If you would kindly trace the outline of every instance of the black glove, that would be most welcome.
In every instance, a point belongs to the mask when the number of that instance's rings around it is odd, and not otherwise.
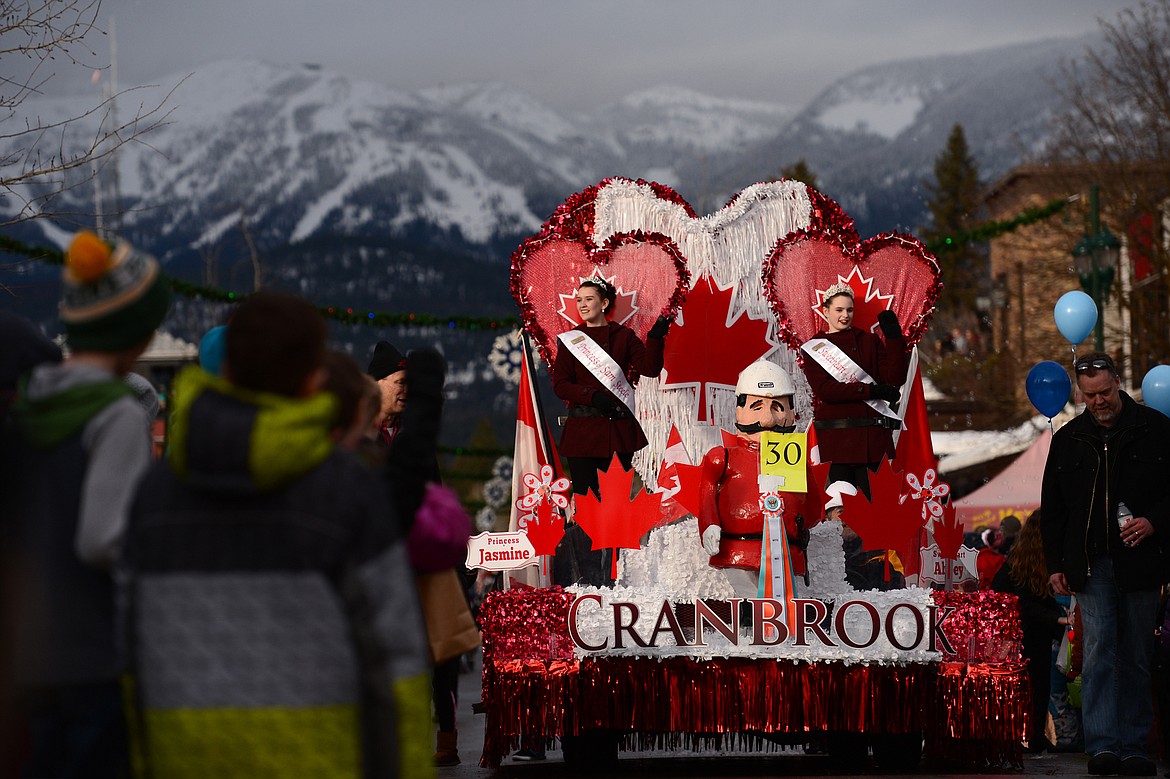
[[[597,391],[593,393],[591,400],[592,406],[607,416],[613,415],[617,408],[616,402],[611,395],[603,391]]]
[[[886,401],[892,405],[897,404],[900,399],[900,393],[898,388],[892,385],[884,384],[875,384],[870,386],[869,397],[872,399],[878,399]]]
[[[667,334],[669,327],[673,320],[665,316],[660,316],[647,334],[649,338],[662,338]]]
[[[895,312],[889,309],[885,309],[878,313],[877,320],[880,328],[884,336],[888,338],[899,338],[903,336],[902,330],[897,316]]]

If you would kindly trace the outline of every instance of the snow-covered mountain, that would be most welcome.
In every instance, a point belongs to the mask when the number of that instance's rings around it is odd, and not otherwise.
[[[408,93],[308,66],[290,68],[234,59],[215,63],[185,77],[162,78],[160,87],[132,92],[129,97],[148,102],[169,92],[167,121],[139,142],[122,147],[119,163],[124,229],[149,234],[171,254],[214,250],[232,230],[246,229],[261,246],[270,249],[325,235],[403,239],[490,256],[506,256],[521,235],[532,232],[567,194],[609,175],[650,175],[669,180],[671,165],[681,156],[728,152],[771,135],[794,111],[777,106],[719,99],[671,88],[640,94],[586,117],[562,116],[532,96],[500,83],[437,88]],[[28,101],[21,107],[29,114],[60,118],[88,109],[93,97],[73,101]],[[79,146],[93,136],[96,119],[77,122],[64,142]],[[84,211],[92,189],[84,188],[53,204],[57,210],[73,196]],[[4,205],[10,212],[23,198],[7,197]]]
[[[1096,40],[1041,42],[960,55],[894,62],[839,79],[804,108],[714,97],[668,86],[640,92],[585,115],[565,115],[520,90],[498,82],[406,92],[308,66],[286,67],[245,60],[223,61],[128,92],[118,103],[119,122],[165,98],[163,124],[119,151],[117,231],[160,256],[169,274],[232,289],[249,290],[257,254],[267,283],[304,293],[317,302],[383,310],[490,316],[515,314],[502,265],[521,239],[532,233],[565,197],[608,176],[643,177],[674,187],[702,214],[717,209],[742,187],[778,176],[782,168],[804,157],[825,193],[841,202],[865,236],[890,229],[913,230],[926,221],[923,186],[953,124],[960,122],[986,182],[1044,148],[1050,114],[1058,108],[1059,66]],[[26,117],[45,126],[93,110],[94,96],[69,99],[30,98],[21,105],[23,116],[0,117],[0,181],[36,157],[19,144]],[[57,270],[35,263],[0,265],[0,283],[20,292],[7,303],[53,330]],[[444,329],[442,343],[456,375],[480,373],[492,334]],[[113,117],[99,109],[67,128],[44,133],[42,156],[81,151]],[[357,356],[367,355],[375,339],[388,336],[405,347],[439,340],[435,331],[346,328],[335,335]],[[180,298],[166,327],[195,342],[223,311]],[[62,244],[77,226],[93,220],[27,221],[8,231],[24,241]],[[87,183],[67,189],[48,205],[55,214],[93,214],[95,189]],[[42,191],[34,181],[0,190],[0,222],[20,212]],[[515,397],[479,383],[457,423],[470,429],[486,404]],[[110,188],[105,186],[105,208],[112,211]]]
[[[857,221],[864,235],[892,229],[914,231],[926,222],[922,182],[933,181],[933,164],[955,123],[960,123],[985,183],[992,182],[1010,168],[1044,151],[1052,116],[1063,104],[1055,86],[1062,81],[1061,65],[1100,41],[1096,34],[1077,39],[1040,41],[964,54],[899,61],[859,71],[832,84],[777,133],[728,163],[719,175],[726,194],[758,180],[760,159],[789,161],[804,158],[817,176],[821,190],[838,200]],[[693,170],[682,170],[682,178],[699,174]]]
[[[783,105],[713,97],[670,86],[639,92],[584,116],[566,116],[519,89],[495,82],[405,92],[309,66],[278,66],[247,60],[223,61],[131,91],[118,105],[123,122],[137,100],[148,107],[165,96],[164,124],[119,151],[120,231],[153,247],[175,272],[193,274],[215,262],[236,263],[255,247],[261,254],[299,256],[296,246],[337,235],[348,244],[400,242],[499,262],[569,194],[610,175],[652,179],[674,187],[702,213],[716,209],[742,187],[777,176],[781,168],[804,157],[824,191],[840,201],[866,235],[889,229],[914,230],[925,222],[923,187],[953,125],[960,122],[986,182],[1044,147],[1050,114],[1061,104],[1054,88],[1061,63],[1095,40],[1045,41],[966,54],[893,62],[854,73],[836,82],[799,112]],[[51,122],[92,109],[92,95],[71,100],[26,100],[23,113]],[[52,148],[82,148],[108,116],[98,111],[77,122],[63,135],[45,136]],[[92,186],[70,190],[52,203],[54,212],[93,212]],[[0,215],[13,213],[36,191],[34,182],[0,194]],[[21,230],[28,238],[60,242],[68,233],[43,220]],[[0,160],[8,159],[19,136],[0,141]],[[20,117],[0,122],[3,133]]]

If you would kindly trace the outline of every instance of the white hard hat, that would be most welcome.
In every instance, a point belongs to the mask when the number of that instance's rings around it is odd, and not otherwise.
[[[858,495],[858,491],[856,486],[846,481],[839,480],[834,482],[827,487],[825,491],[829,498],[825,505],[826,512],[833,508],[843,507],[843,494],[854,496]]]
[[[744,369],[739,375],[735,391],[737,395],[752,395],[771,398],[789,396],[793,395],[795,391],[793,383],[785,370],[778,365],[767,360],[757,360]]]

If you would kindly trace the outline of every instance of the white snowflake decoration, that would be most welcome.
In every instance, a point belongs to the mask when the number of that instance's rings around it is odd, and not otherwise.
[[[485,506],[478,511],[475,517],[475,521],[477,529],[482,532],[491,531],[495,525],[496,517],[495,513],[490,506]]]
[[[492,372],[509,385],[518,385],[520,380],[520,374],[523,356],[520,333],[519,329],[509,333],[497,336],[494,340],[488,359]]]
[[[909,497],[922,501],[922,517],[925,521],[928,517],[936,519],[942,517],[943,511],[942,500],[950,494],[950,487],[948,483],[940,481],[936,484],[937,475],[934,469],[927,469],[920,483],[916,474],[910,473],[906,474],[906,481],[911,490]]]
[[[513,474],[513,458],[505,455],[497,459],[492,467],[492,473],[494,477],[510,482]]]
[[[496,477],[485,482],[482,488],[482,493],[484,500],[492,509],[496,509],[506,505],[509,499],[510,485],[510,479],[506,480]]]

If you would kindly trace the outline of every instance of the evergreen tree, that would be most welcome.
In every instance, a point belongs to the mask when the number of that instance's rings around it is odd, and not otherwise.
[[[819,190],[816,174],[810,169],[805,159],[802,157],[795,163],[788,165],[781,169],[780,176],[782,179],[799,181],[807,185],[814,190]]]
[[[935,182],[926,184],[930,197],[927,203],[933,222],[922,232],[926,243],[946,242],[947,249],[938,253],[944,287],[939,303],[940,314],[944,315],[973,310],[984,275],[984,255],[981,247],[957,243],[959,235],[977,225],[979,205],[979,178],[976,164],[970,153],[962,126],[955,123],[944,149],[936,158],[934,166]]]

